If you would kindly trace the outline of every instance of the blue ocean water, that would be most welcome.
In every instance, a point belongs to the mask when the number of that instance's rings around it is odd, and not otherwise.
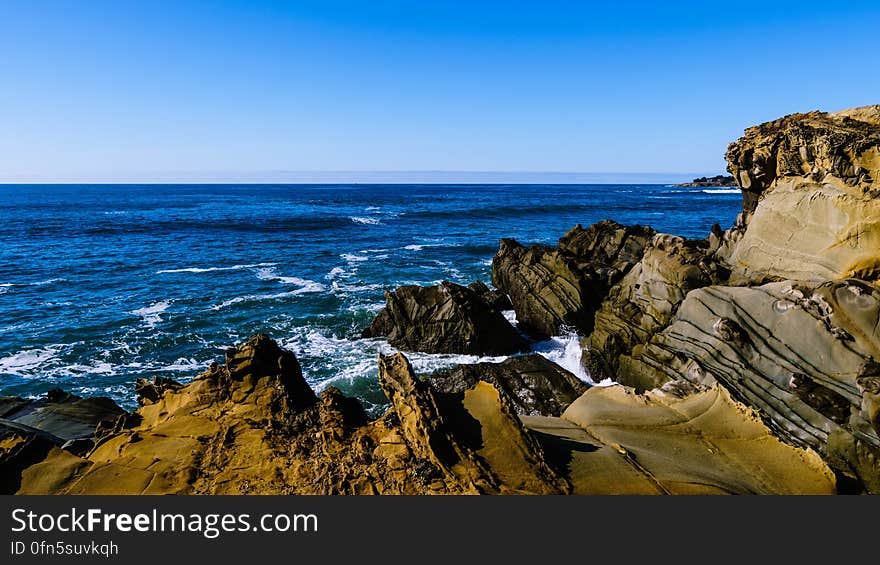
[[[553,243],[576,223],[587,225],[609,217],[625,224],[646,224],[664,232],[704,238],[715,221],[729,228],[742,205],[739,190],[687,188],[657,185],[0,185],[0,394],[34,396],[58,386],[83,395],[109,395],[126,407],[134,407],[133,383],[137,377],[167,376],[185,382],[222,357],[225,349],[258,332],[268,333],[297,354],[307,379],[317,390],[331,383],[376,409],[385,402],[376,380],[376,355],[391,348],[381,340],[362,340],[357,337],[384,303],[383,292],[404,284],[432,284],[447,279],[464,285],[478,278],[489,282],[491,259],[502,236],[528,243]],[[562,336],[536,348],[574,370],[579,352],[575,338]],[[478,358],[411,354],[416,370],[427,370]]]

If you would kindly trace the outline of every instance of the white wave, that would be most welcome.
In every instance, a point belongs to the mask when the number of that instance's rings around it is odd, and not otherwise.
[[[418,251],[422,250],[426,245],[412,244],[408,245],[405,245],[403,249],[407,250]]]
[[[336,277],[345,273],[345,270],[341,267],[335,267],[324,277],[327,279],[331,279]]]
[[[345,260],[351,262],[361,262],[368,261],[369,257],[361,255],[347,254],[341,254],[340,257]]]
[[[86,374],[111,375],[117,372],[117,368],[109,362],[96,361],[89,365],[76,364],[65,367],[63,370],[70,373],[77,374]]]
[[[580,344],[580,336],[573,332],[564,335],[550,337],[552,338],[534,345],[533,350],[573,374],[586,383],[597,386],[607,386],[615,383],[607,379],[598,383],[593,380],[581,361],[582,351]]]
[[[335,293],[353,293],[377,290],[385,288],[385,285],[377,283],[369,284],[352,284],[340,283],[337,281],[333,281],[331,285],[331,291]]]
[[[9,374],[24,377],[29,376],[35,370],[42,368],[50,362],[56,360],[58,355],[66,346],[61,344],[56,344],[40,348],[24,350],[18,352],[12,355],[0,359],[0,374]]]
[[[365,208],[365,211],[377,211],[381,210],[381,207],[375,206],[369,206]]]
[[[208,361],[200,362],[190,358],[178,358],[173,364],[165,365],[155,370],[174,372],[183,372],[197,370],[206,368],[211,363]]]
[[[358,217],[354,216],[349,218],[352,222],[365,225],[380,225],[381,221],[377,218],[363,217]]]
[[[67,281],[63,278],[52,278],[47,280],[31,283],[30,282],[29,286],[41,286]]]
[[[260,263],[256,264],[242,264],[225,267],[191,267],[176,269],[167,269],[156,271],[156,274],[185,273],[200,273],[222,271],[231,271],[264,267],[269,267],[277,265],[277,263]]]
[[[150,306],[129,312],[130,314],[141,317],[146,325],[151,328],[162,321],[160,314],[166,311],[170,305],[170,301],[159,301],[151,304]]]
[[[730,188],[728,189],[703,189],[701,192],[709,194],[741,194],[741,190],[737,188]]]
[[[63,278],[51,278],[51,279],[40,281],[28,283],[0,283],[0,291],[5,292],[7,289],[15,287],[42,286],[67,281]]]
[[[270,300],[279,300],[313,292],[320,292],[327,289],[318,283],[313,283],[314,286],[306,286],[296,290],[273,294],[247,295],[233,298],[211,307],[210,309],[216,311],[226,308],[232,305],[244,302],[256,302]]]
[[[296,293],[301,294],[315,292],[322,292],[326,290],[325,286],[314,281],[294,276],[291,277],[278,275],[274,267],[261,268],[257,272],[257,277],[262,280],[274,280],[284,284],[296,285],[301,287]]]
[[[353,313],[368,312],[372,314],[376,314],[386,306],[386,302],[377,302],[379,303],[359,304],[353,304],[348,306],[346,310]]]
[[[323,284],[313,281],[296,277],[284,277],[282,281],[288,284],[293,284],[298,285],[302,288],[293,291],[293,295],[299,295],[309,293],[325,292],[327,289]]]

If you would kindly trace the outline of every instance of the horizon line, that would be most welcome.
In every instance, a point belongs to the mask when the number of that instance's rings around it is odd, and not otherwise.
[[[70,173],[54,175],[16,174],[0,174],[0,184],[219,184],[631,184],[663,184],[687,182],[700,177],[726,173],[694,171],[661,172],[657,171],[639,172],[514,171],[414,170],[308,170],[224,171],[180,171],[117,173]]]

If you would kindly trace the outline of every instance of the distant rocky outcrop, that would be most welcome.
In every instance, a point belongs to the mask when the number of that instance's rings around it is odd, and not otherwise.
[[[483,355],[505,355],[528,350],[529,344],[498,310],[507,305],[504,297],[491,292],[484,284],[476,290],[445,281],[439,285],[427,287],[415,286],[401,286],[394,291],[385,293],[386,307],[380,311],[370,327],[363,332],[363,337],[387,337],[389,344],[403,351],[417,351],[429,353],[449,353]]]
[[[472,387],[481,380],[493,385],[508,401],[518,415],[530,415],[559,416],[576,399],[589,388],[586,384],[573,374],[538,354],[514,357],[499,363],[482,363],[462,365],[439,371],[426,378],[435,390],[447,393],[460,393]]]
[[[492,283],[508,295],[516,312],[519,327],[539,337],[557,335],[562,327],[573,327],[587,334],[592,328],[593,316],[610,289],[641,259],[645,247],[656,232],[650,228],[639,226],[624,226],[612,221],[603,221],[584,229],[579,224],[561,238],[557,247],[537,246],[525,247],[511,239],[503,239],[492,263]]]
[[[735,177],[731,175],[717,175],[712,177],[702,177],[696,178],[689,182],[681,183],[675,186],[688,187],[738,187]]]

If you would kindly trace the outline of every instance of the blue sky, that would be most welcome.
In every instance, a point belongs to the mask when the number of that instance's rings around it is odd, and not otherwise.
[[[283,180],[306,171],[465,171],[629,173],[703,174],[724,171],[723,150],[748,126],[798,111],[839,109],[880,102],[880,67],[877,62],[880,2],[847,2],[637,2],[339,1],[0,2],[0,180]]]

